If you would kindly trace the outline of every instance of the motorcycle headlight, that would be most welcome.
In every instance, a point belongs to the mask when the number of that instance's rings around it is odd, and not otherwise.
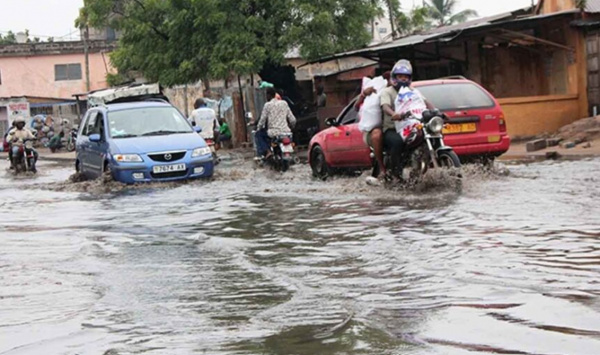
[[[193,150],[192,156],[193,158],[202,156],[207,155],[212,153],[210,148],[208,147],[204,147],[202,148],[198,148]]]
[[[434,134],[438,134],[442,133],[444,126],[444,122],[442,118],[440,117],[435,117],[430,121],[428,125],[428,129]]]
[[[124,163],[135,162],[143,162],[143,160],[139,155],[135,154],[118,154],[113,156],[115,161]]]

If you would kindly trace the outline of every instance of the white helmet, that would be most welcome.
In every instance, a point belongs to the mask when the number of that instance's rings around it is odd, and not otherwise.
[[[25,118],[22,116],[17,116],[14,121],[15,124],[19,123],[23,123],[25,124],[26,122]]]

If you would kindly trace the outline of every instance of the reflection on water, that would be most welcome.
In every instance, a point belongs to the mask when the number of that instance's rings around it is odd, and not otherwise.
[[[600,207],[599,160],[509,165],[510,174],[467,169],[461,190],[436,178],[424,193],[368,187],[361,178],[339,178],[329,182],[312,181],[306,167],[295,167],[294,173],[282,175],[235,163],[222,167],[216,179],[182,184],[107,187],[98,182],[64,183],[72,170],[50,166],[38,177],[22,180],[0,175],[0,340],[0,354],[316,354],[600,354]]]

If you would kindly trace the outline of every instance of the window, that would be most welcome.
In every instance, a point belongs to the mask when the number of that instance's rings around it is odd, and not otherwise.
[[[150,107],[146,108],[139,108],[117,111],[113,111],[108,114],[108,128],[110,136],[115,139],[142,136],[149,136],[166,135],[180,133],[193,133],[193,131],[185,118],[174,107]]]
[[[65,64],[55,65],[55,81],[78,80],[82,80],[82,75],[81,64],[78,63],[74,64]]]
[[[494,106],[494,102],[490,96],[476,85],[468,83],[447,83],[442,85],[430,85],[417,87],[424,97],[428,100],[437,108],[441,110],[459,110],[479,108],[488,108]]]
[[[358,122],[358,112],[355,108],[354,106],[357,100],[353,100],[344,113],[341,120],[341,125],[348,125],[353,124]]]
[[[96,120],[98,113],[97,111],[92,111],[88,113],[87,118],[83,121],[85,122],[82,126],[82,130],[81,135],[83,136],[87,136],[94,133],[94,127],[96,124]]]

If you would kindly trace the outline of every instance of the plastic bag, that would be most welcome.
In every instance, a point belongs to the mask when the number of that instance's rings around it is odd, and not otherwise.
[[[416,90],[409,88],[402,88],[399,92],[395,104],[396,112],[402,114],[408,112],[412,112],[412,117],[394,123],[397,133],[401,135],[403,139],[407,138],[415,127],[419,124],[422,117],[422,113],[427,107],[421,94]]]
[[[377,92],[377,93],[367,96],[359,112],[360,121],[359,126],[359,130],[363,132],[371,132],[374,128],[382,126],[382,112],[380,104],[380,96],[382,92],[387,86],[387,80],[381,76],[373,79],[363,78],[363,84],[362,91],[372,86]]]

